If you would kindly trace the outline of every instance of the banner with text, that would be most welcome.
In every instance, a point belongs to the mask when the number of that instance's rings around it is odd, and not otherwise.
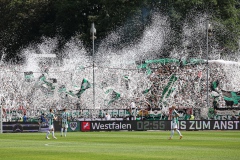
[[[171,130],[171,121],[167,120],[168,121],[82,121],[81,124],[81,131],[106,131],[113,130],[117,131],[122,130],[135,130],[139,131],[152,130]],[[179,129],[182,130],[240,130],[240,125],[239,121],[221,120],[183,120],[179,121]]]

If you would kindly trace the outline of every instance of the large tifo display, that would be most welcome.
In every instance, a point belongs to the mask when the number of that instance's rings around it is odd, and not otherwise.
[[[127,130],[131,131],[133,130],[137,131],[158,130],[170,130],[171,128],[171,121],[167,120],[163,121],[150,121],[146,120],[148,121],[79,121],[69,122],[69,126],[68,130],[69,132],[86,131],[107,131],[111,130],[116,131]],[[240,121],[220,120],[183,120],[179,121],[179,129],[188,131],[189,130],[240,130]],[[3,132],[45,132],[49,129],[47,125],[41,127],[40,128],[38,123],[32,123],[12,122],[4,122],[3,125]],[[56,131],[60,131],[61,127],[61,123],[55,121],[54,126]]]

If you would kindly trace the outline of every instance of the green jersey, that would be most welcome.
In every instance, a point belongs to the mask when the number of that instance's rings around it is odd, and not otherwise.
[[[174,123],[178,123],[178,114],[176,110],[174,109],[172,112],[172,122]]]
[[[62,123],[63,125],[68,124],[68,122],[69,114],[67,112],[63,112],[65,113],[62,113]]]
[[[53,113],[49,113],[47,116],[48,122],[49,125],[53,125],[53,123],[55,116]]]

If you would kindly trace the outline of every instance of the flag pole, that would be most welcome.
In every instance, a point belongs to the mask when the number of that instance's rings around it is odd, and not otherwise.
[[[92,23],[91,26],[90,32],[92,36],[91,38],[92,40],[92,51],[93,65],[93,106],[94,112],[95,114],[95,108],[96,110],[95,105],[95,62],[94,47],[94,40],[96,37],[95,38],[96,30],[94,23]],[[93,118],[93,113],[92,116]]]
[[[211,24],[210,24],[208,19],[207,18],[206,29],[207,43],[206,41],[207,45],[206,43],[207,47],[206,45],[207,49],[207,106],[209,109],[209,62],[208,64],[209,58],[209,45],[208,47],[209,43],[209,36],[213,35],[212,34],[212,28]]]
[[[208,79],[209,75],[209,71],[208,56],[208,27],[209,23],[207,19],[206,28],[206,33],[207,39],[206,43],[207,53],[207,108],[209,108],[209,80]]]

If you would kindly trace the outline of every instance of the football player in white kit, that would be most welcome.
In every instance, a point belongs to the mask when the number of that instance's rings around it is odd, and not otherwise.
[[[66,107],[63,111],[61,118],[62,118],[62,122],[61,133],[61,138],[63,135],[63,130],[64,132],[64,136],[66,137],[68,127],[69,113],[68,114]]]
[[[50,109],[50,112],[47,116],[48,124],[49,126],[49,130],[48,130],[46,135],[46,139],[51,139],[47,136],[51,133],[49,132],[52,132],[52,136],[54,139],[58,139],[54,136],[54,124],[53,126],[54,119],[55,121],[57,117],[55,117],[55,116],[52,109]]]
[[[178,129],[178,119],[179,115],[177,111],[176,110],[176,106],[172,106],[172,114],[171,129],[171,136],[170,134],[169,140],[171,140],[174,134],[174,130],[175,132],[176,130],[179,135],[181,140],[182,138],[183,137],[181,133]]]

